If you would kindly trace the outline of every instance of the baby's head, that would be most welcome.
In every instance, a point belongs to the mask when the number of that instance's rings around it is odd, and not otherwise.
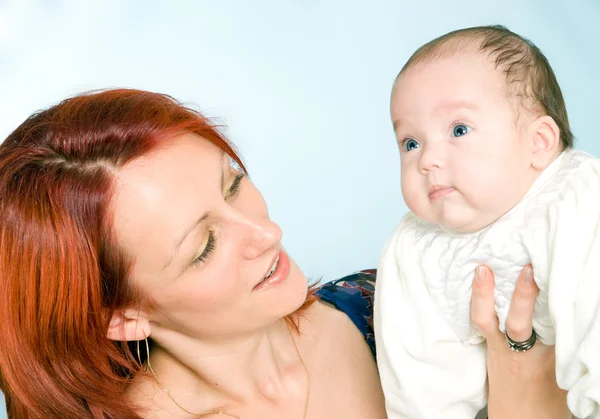
[[[529,41],[500,26],[467,28],[449,33],[426,44],[416,51],[402,69],[394,84],[391,100],[391,115],[401,154],[402,193],[410,210],[424,220],[441,224],[455,232],[472,232],[489,225],[513,207],[525,194],[540,173],[563,151],[572,147],[573,139],[561,90],[546,57]]]

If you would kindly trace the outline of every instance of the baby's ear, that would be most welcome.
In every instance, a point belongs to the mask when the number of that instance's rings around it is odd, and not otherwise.
[[[108,327],[107,336],[109,339],[117,341],[137,341],[142,340],[148,337],[151,329],[149,321],[143,312],[139,310],[118,310],[114,312]]]
[[[532,142],[532,150],[531,163],[534,168],[538,170],[544,170],[554,159],[560,150],[561,143],[560,138],[560,129],[552,117],[546,115],[537,118],[531,125],[530,137]]]

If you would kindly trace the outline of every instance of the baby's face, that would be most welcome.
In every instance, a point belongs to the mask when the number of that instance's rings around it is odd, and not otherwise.
[[[400,150],[402,193],[409,209],[423,220],[441,224],[453,231],[462,233],[476,231],[490,224],[509,210],[523,197],[535,179],[535,172],[531,167],[531,147],[527,128],[516,120],[516,106],[506,93],[504,75],[480,54],[466,54],[419,63],[409,68],[396,80],[391,101],[391,115]]]

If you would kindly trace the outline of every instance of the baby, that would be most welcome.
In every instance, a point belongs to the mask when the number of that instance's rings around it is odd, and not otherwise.
[[[486,404],[486,348],[482,337],[470,321],[471,284],[477,264],[487,264],[495,274],[496,309],[503,333],[516,278],[523,267],[531,262],[540,291],[533,319],[534,330],[543,344],[556,344],[556,374],[558,386],[568,391],[568,406],[575,416],[600,418],[600,160],[582,152],[572,150],[573,141],[562,93],[546,57],[530,42],[501,26],[462,29],[435,39],[416,51],[401,71],[394,84],[391,101],[391,115],[401,155],[402,192],[410,212],[401,221],[381,255],[375,298],[375,326],[378,362],[390,419],[472,419]]]

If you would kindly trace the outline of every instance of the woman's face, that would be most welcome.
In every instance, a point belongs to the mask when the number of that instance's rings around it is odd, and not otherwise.
[[[114,226],[119,242],[134,259],[131,275],[134,285],[156,302],[158,309],[146,315],[154,326],[196,337],[223,337],[251,331],[269,324],[296,310],[306,299],[307,285],[304,275],[283,251],[281,243],[282,233],[278,225],[271,220],[263,197],[250,180],[231,166],[229,157],[211,143],[194,134],[186,134],[171,141],[154,153],[131,162],[118,172],[114,202]]]

